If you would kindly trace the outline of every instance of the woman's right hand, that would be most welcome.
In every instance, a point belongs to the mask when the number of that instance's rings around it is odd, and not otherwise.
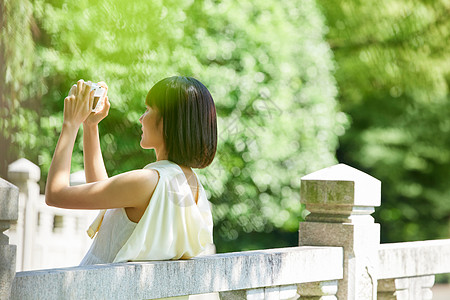
[[[96,112],[92,112],[86,119],[83,123],[83,126],[97,126],[99,122],[105,118],[108,114],[109,113],[110,105],[109,100],[107,96],[108,87],[105,82],[99,82],[98,84],[105,88],[106,90],[105,94],[104,103],[102,110]]]

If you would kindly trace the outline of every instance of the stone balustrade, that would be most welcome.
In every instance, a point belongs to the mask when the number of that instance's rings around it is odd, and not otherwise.
[[[119,263],[113,264],[21,272],[17,273],[13,284],[12,299],[150,299],[216,292],[225,292],[221,296],[226,299],[240,298],[240,293],[251,295],[283,292],[287,295],[286,299],[294,298],[297,290],[297,283],[316,281],[330,281],[339,279],[343,277],[342,258],[342,247],[292,247],[275,249],[250,251],[203,256],[188,260],[140,262]]]
[[[343,277],[343,252],[341,247],[309,247],[305,246],[220,254],[199,257],[189,260],[122,263],[32,271],[18,272],[14,280],[11,299],[153,299],[216,292],[220,292],[221,299],[297,299],[300,294],[302,299],[336,299],[338,283]],[[378,250],[379,268],[378,299],[431,299],[430,289],[434,282],[432,274],[448,273],[450,269],[450,240],[387,244]]]
[[[18,205],[18,220],[4,233],[10,237],[10,243],[17,245],[16,264],[16,271],[25,271],[46,268],[69,266],[77,265],[89,248],[92,241],[86,234],[86,230],[98,212],[93,210],[70,210],[47,206],[45,202],[45,196],[40,194],[40,190],[38,182],[40,178],[40,170],[38,166],[26,159],[19,159],[8,166],[8,179],[19,188]],[[71,175],[71,185],[81,184],[85,182],[84,172],[77,172]]]
[[[443,240],[438,240],[385,244],[380,245],[378,252],[379,256],[379,272],[378,276],[379,280],[378,299],[412,299],[432,299],[432,295],[431,288],[434,283],[434,274],[449,273],[450,265],[450,238]]]
[[[8,254],[13,249],[5,238],[0,239],[1,246],[11,250],[1,252],[0,260],[7,263],[0,270],[3,297],[11,291],[11,299],[153,299],[218,292],[221,299],[318,299],[326,300],[339,299],[363,300],[368,299],[431,299],[431,288],[434,282],[434,274],[450,273],[450,240],[442,240],[387,244],[380,244],[380,227],[371,216],[376,206],[380,206],[381,183],[376,179],[351,167],[341,164],[304,176],[301,181],[301,201],[310,212],[299,228],[299,247],[295,247],[219,254],[198,257],[188,260],[134,262],[18,272],[12,282],[14,260],[10,260]],[[3,180],[0,182],[12,192],[4,192],[0,187],[0,222],[9,222],[18,216],[3,214],[4,207],[14,207],[14,203],[2,205],[18,199],[13,187]]]

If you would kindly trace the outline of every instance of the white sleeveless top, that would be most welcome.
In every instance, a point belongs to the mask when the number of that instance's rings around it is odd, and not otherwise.
[[[159,180],[145,212],[138,223],[133,222],[127,218],[125,208],[108,209],[105,214],[99,230],[89,250],[79,265],[84,265],[119,262],[146,260],[186,259],[194,257],[204,250],[207,245],[213,243],[212,231],[213,227],[211,209],[204,190],[195,172],[198,184],[198,199],[197,204],[182,169],[175,163],[168,160],[160,160],[148,165],[143,169],[156,169],[159,174]]]
[[[102,225],[96,236],[96,237],[87,253],[79,265],[88,265],[112,262],[119,251],[128,239],[135,228],[137,223],[130,221],[124,208],[118,208],[116,209],[108,209],[103,218]]]

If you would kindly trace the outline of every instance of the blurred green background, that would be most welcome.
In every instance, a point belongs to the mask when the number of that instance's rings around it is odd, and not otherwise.
[[[141,167],[156,160],[154,150],[142,150],[139,145],[141,131],[138,119],[145,109],[144,100],[149,89],[160,79],[175,75],[193,76],[205,84],[212,93],[217,108],[219,137],[217,154],[211,166],[197,171],[212,203],[215,227],[214,239],[218,252],[292,246],[297,244],[298,223],[303,220],[304,212],[299,200],[300,177],[306,174],[339,162],[349,164],[382,180],[382,207],[376,210],[375,218],[382,226],[382,242],[390,242],[445,238],[450,237],[450,186],[449,182],[450,152],[449,84],[450,80],[449,21],[450,3],[444,0],[428,1],[381,0],[377,1],[274,0],[256,1],[193,1],[111,1],[3,0],[0,5],[1,30],[0,43],[0,176],[6,178],[7,164],[23,156],[41,166],[43,187],[62,123],[63,100],[73,83],[80,79],[108,82],[111,113],[100,125],[101,144],[109,176]],[[82,141],[78,138],[72,161],[72,172],[83,169]]]

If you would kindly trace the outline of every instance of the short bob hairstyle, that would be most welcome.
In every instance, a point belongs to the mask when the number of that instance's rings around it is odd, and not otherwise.
[[[217,145],[217,126],[215,105],[212,96],[206,87],[196,79],[190,77],[174,76],[162,80],[157,83],[151,88],[146,97],[146,104],[152,108],[156,108],[163,119],[163,136],[169,160],[178,164],[194,168],[204,168],[211,164],[215,156]]]

